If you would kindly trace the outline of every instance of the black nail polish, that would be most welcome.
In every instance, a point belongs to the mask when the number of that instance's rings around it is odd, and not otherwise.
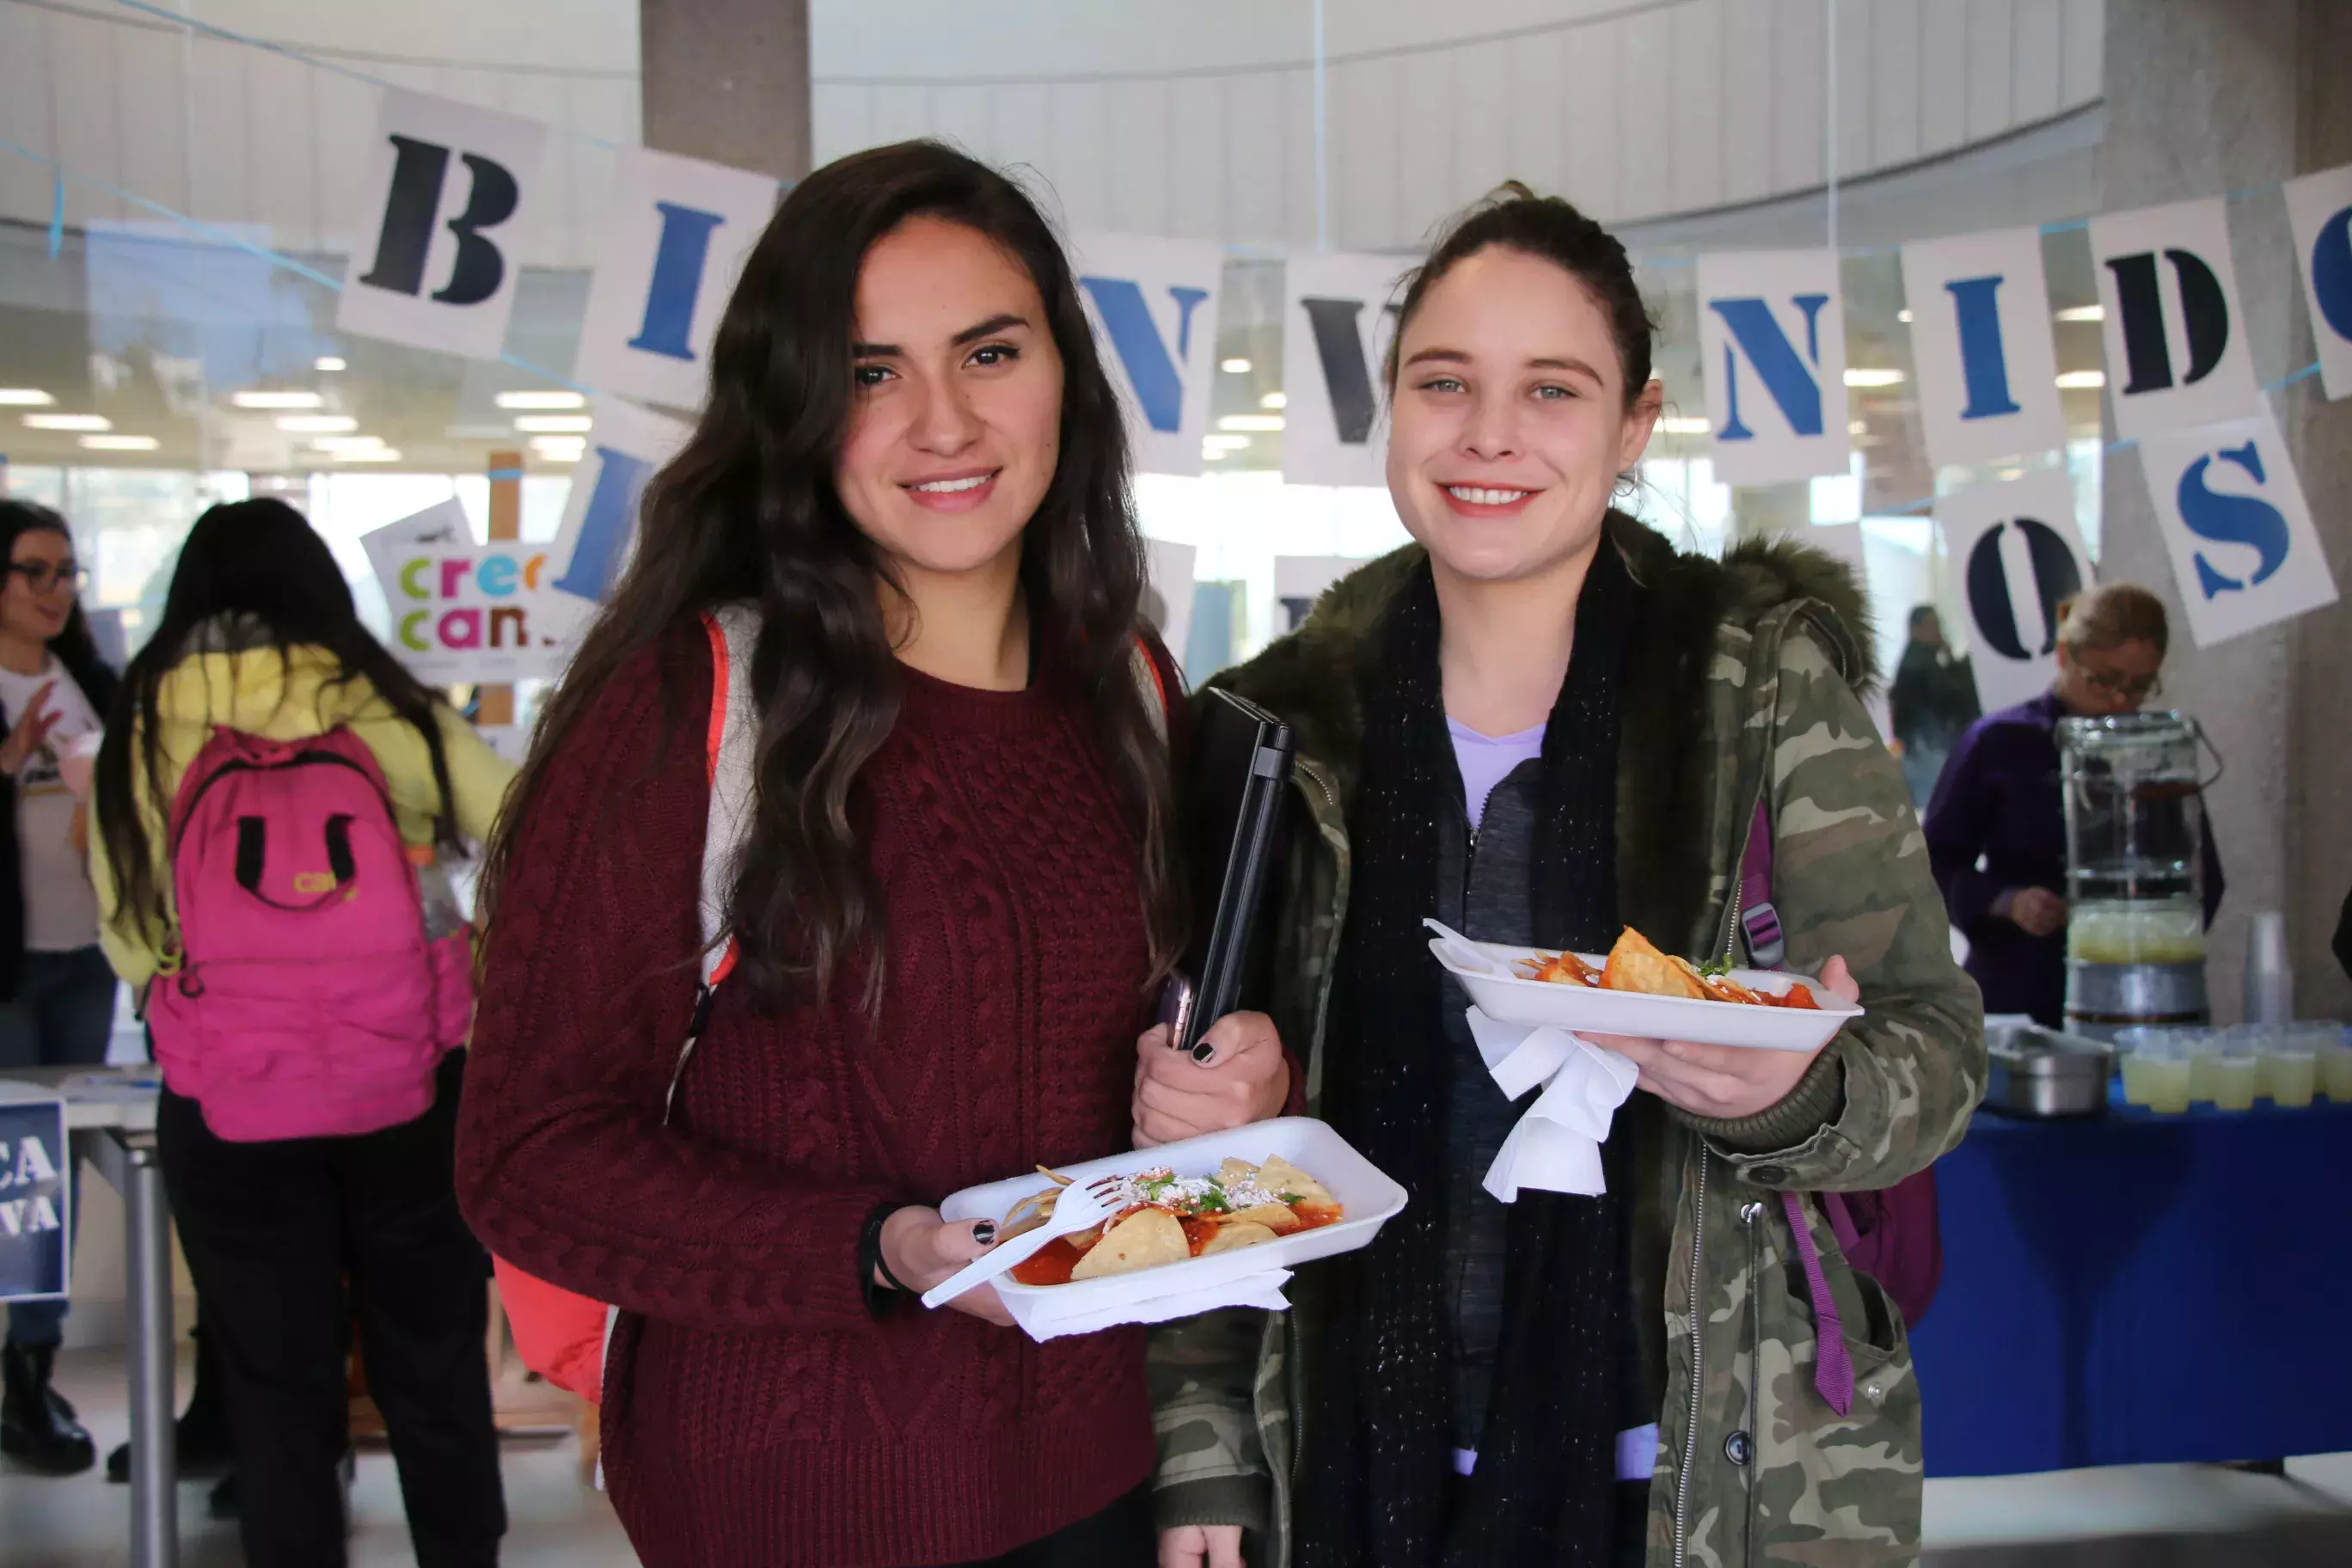
[[[992,1245],[995,1237],[997,1227],[993,1221],[982,1221],[973,1226],[973,1237],[976,1243],[984,1247]]]
[[[1197,1064],[1206,1067],[1213,1060],[1215,1054],[1215,1047],[1206,1040],[1195,1045],[1191,1053]]]

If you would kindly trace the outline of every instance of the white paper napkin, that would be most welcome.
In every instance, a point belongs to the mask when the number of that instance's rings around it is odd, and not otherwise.
[[[1105,1303],[1063,1305],[1049,1295],[1008,1297],[1004,1300],[1017,1324],[1039,1343],[1063,1336],[1089,1333],[1122,1324],[1161,1322],[1228,1307],[1250,1307],[1276,1310],[1286,1310],[1288,1304],[1281,1288],[1293,1277],[1288,1270],[1277,1269],[1230,1279],[1200,1287]]]
[[[1640,1071],[1629,1058],[1599,1047],[1563,1029],[1499,1023],[1474,1005],[1465,1016],[1483,1059],[1507,1096],[1515,1101],[1540,1083],[1544,1089],[1510,1132],[1482,1184],[1500,1202],[1512,1203],[1522,1187],[1597,1196],[1606,1190],[1601,1152],[1614,1112],[1634,1089]]]

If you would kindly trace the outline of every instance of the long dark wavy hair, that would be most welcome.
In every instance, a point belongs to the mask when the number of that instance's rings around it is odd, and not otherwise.
[[[113,924],[127,936],[147,936],[166,922],[163,884],[141,809],[141,794],[157,821],[169,822],[173,789],[162,759],[160,695],[167,677],[184,659],[207,652],[270,653],[282,664],[294,647],[319,647],[333,657],[339,668],[332,684],[364,680],[391,712],[415,726],[427,746],[441,799],[436,837],[453,844],[450,784],[436,710],[444,700],[403,667],[360,621],[347,584],[329,548],[299,510],[278,500],[264,498],[214,505],[199,517],[183,546],[157,630],[126,668],[98,758],[93,788],[95,816],[120,891]]]
[[[1065,373],[1057,469],[1023,537],[1019,572],[1039,665],[1083,693],[1141,837],[1142,899],[1156,981],[1181,948],[1182,911],[1170,841],[1171,789],[1167,758],[1131,666],[1147,560],[1129,501],[1128,447],[1117,396],[1101,363],[1066,254],[1038,206],[1004,174],[935,142],[912,142],[856,153],[821,169],[793,189],[750,255],[715,336],[707,403],[690,440],[647,488],[635,554],[547,705],[488,857],[482,889],[496,942],[496,900],[554,756],[588,740],[577,733],[601,691],[631,656],[702,610],[750,600],[762,617],[751,678],[759,720],[752,817],[730,899],[730,925],[755,993],[772,1001],[807,985],[822,999],[851,960],[863,962],[865,1006],[878,1005],[884,968],[881,898],[866,849],[852,828],[852,791],[897,719],[899,684],[877,585],[898,583],[885,552],[855,524],[834,489],[834,466],[853,418],[855,291],[869,247],[913,216],[935,216],[987,236],[1024,267],[1038,289]]]

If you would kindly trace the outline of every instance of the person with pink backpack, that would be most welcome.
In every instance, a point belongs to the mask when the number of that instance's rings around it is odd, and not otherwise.
[[[271,499],[212,507],[184,542],[160,626],[131,666],[97,765],[92,858],[107,956],[142,996],[164,1086],[156,1131],[167,1192],[223,1370],[247,1562],[318,1568],[345,1561],[341,1460],[348,1446],[346,1364],[355,1316],[371,1392],[386,1419],[420,1565],[493,1564],[506,1524],[486,1360],[488,1261],[460,1217],[453,1186],[455,1127],[472,1000],[470,937],[437,856],[488,836],[512,773],[446,703],[405,670],[362,626],[332,553],[296,510]]]

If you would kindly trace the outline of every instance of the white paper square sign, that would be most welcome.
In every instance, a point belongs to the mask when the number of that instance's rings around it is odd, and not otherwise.
[[[2042,471],[2004,483],[1979,486],[1937,498],[1935,515],[1953,572],[1959,577],[1968,620],[1969,659],[1981,709],[1990,713],[2028,700],[2046,689],[2055,676],[2059,603],[2078,594],[2095,579],[2075,520],[2072,482],[2063,471]]]
[[[2202,648],[2336,602],[2336,590],[2284,440],[2267,411],[2254,417],[2142,438],[2139,456],[2195,640]]]

